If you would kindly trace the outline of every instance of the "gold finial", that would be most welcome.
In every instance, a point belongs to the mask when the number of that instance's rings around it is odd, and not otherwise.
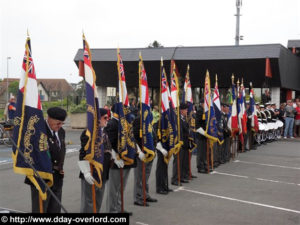
[[[240,83],[239,79],[238,78],[237,85],[241,84]]]
[[[188,63],[187,69],[189,70],[190,69],[190,65]]]
[[[216,79],[215,77],[216,81],[218,80],[217,75],[216,73]]]
[[[139,51],[139,56],[141,59],[142,54],[141,56],[141,51]]]
[[[250,82],[250,86],[252,89],[252,82]]]
[[[27,27],[27,37],[29,37],[29,31]]]
[[[234,74],[233,73],[231,78],[232,80],[232,84],[234,84]]]

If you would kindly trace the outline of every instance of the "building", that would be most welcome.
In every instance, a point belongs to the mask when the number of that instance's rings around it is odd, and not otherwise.
[[[62,99],[69,95],[73,92],[73,89],[71,85],[64,79],[37,79],[38,83],[38,89],[41,101],[53,101]],[[7,87],[13,82],[19,82],[18,78],[6,78],[1,82],[0,83],[0,107],[3,108],[5,107],[7,100]],[[9,93],[9,99],[12,94],[13,93]]]
[[[249,87],[251,81],[259,98],[266,88],[270,89],[272,101],[278,104],[299,95],[300,87],[300,58],[289,49],[279,44],[263,44],[261,45],[221,46],[199,47],[178,47],[156,48],[132,48],[120,49],[124,64],[125,70],[127,87],[137,93],[136,88],[138,85],[138,68],[139,52],[141,52],[148,78],[148,82],[149,86],[152,90],[152,97],[155,101],[155,95],[154,90],[159,88],[160,70],[160,61],[162,56],[167,74],[169,74],[170,68],[170,60],[174,60],[182,77],[185,75],[188,63],[190,66],[190,76],[192,88],[195,90],[203,88],[205,78],[206,70],[209,70],[213,86],[214,82],[214,75],[218,74],[218,83],[220,88],[226,88],[230,87],[232,74],[235,74],[235,79],[243,80],[245,87]],[[99,96],[106,96],[107,87],[117,87],[117,49],[91,49],[93,63],[93,67],[96,73],[96,84],[98,88]],[[74,60],[78,66],[83,57],[83,50],[79,49]],[[266,76],[266,67],[269,68],[269,77]],[[100,105],[105,104],[105,99],[101,99]],[[200,95],[202,91],[197,91],[196,98]],[[300,48],[300,40],[297,47]]]

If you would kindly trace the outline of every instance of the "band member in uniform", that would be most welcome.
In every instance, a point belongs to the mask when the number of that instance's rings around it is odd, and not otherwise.
[[[222,123],[223,121],[223,126],[224,142],[222,146],[222,152],[221,163],[229,162],[230,158],[231,158],[230,149],[230,139],[231,133],[229,128],[228,127],[228,117],[229,107],[227,104],[223,103],[221,106],[222,113],[221,118]]]
[[[93,213],[93,207],[92,186],[94,183],[94,179],[91,173],[90,165],[89,161],[85,160],[84,159],[86,155],[86,151],[84,149],[89,139],[86,135],[86,130],[84,130],[81,135],[81,148],[79,154],[79,161],[78,163],[81,171],[79,176],[81,179],[81,204],[80,213]],[[106,181],[108,180],[109,176],[109,170],[111,163],[111,145],[105,130],[103,129],[107,126],[107,122],[109,119],[108,114],[108,110],[104,109],[105,108],[100,108],[100,114],[101,116],[100,121],[100,125],[101,133],[102,137],[96,142],[97,148],[101,148],[102,142],[103,144],[104,152],[104,156],[102,178],[102,187],[100,188],[96,186],[95,187],[96,212],[99,213],[100,211],[104,194]]]
[[[197,159],[196,157],[197,163],[197,168],[199,173],[207,173],[207,166],[206,157],[207,141],[206,137],[197,132],[196,134],[197,150]],[[198,131],[201,127],[204,131],[205,129],[205,120],[203,117],[204,109],[203,105],[205,100],[201,99],[199,108],[196,113],[196,128]]]
[[[188,105],[185,103],[181,103],[180,106],[180,136],[181,140],[183,143],[179,152],[180,170],[180,182],[183,183],[189,183],[188,179],[189,175],[188,167],[189,161],[188,155],[189,147],[189,137],[188,139],[189,132],[189,128],[188,124],[186,120],[187,114]],[[177,153],[176,156],[174,153],[173,164],[173,174],[172,179],[171,181],[172,185],[178,185],[178,157]]]
[[[53,185],[51,188],[52,191],[61,202],[62,196],[62,192],[64,173],[63,167],[64,163],[66,150],[65,145],[65,131],[62,127],[67,116],[66,110],[58,107],[52,107],[47,110],[48,117],[45,121],[46,125],[48,145],[52,163],[53,173]],[[43,211],[46,213],[61,213],[61,206],[53,197],[48,190],[47,195],[47,199],[43,203]],[[28,178],[26,178],[25,183],[30,185],[31,187],[32,212],[36,213],[40,212],[39,199],[39,193],[37,189],[32,185]]]
[[[143,188],[143,176],[142,171],[143,173],[142,163],[143,157],[142,159],[143,154],[139,154],[139,157],[137,157],[137,166],[134,170],[134,204],[140,206],[144,206],[143,199],[144,201]],[[149,206],[148,202],[157,202],[157,199],[151,197],[149,193],[149,185],[148,183],[151,171],[154,158],[153,159],[153,160],[149,162],[145,163],[145,176],[146,202],[145,206]],[[142,149],[142,140],[140,137],[140,114],[138,113],[133,125],[133,129],[134,135],[136,142],[140,149]],[[156,137],[154,130],[152,130],[152,133],[154,145],[155,147],[157,142]]]

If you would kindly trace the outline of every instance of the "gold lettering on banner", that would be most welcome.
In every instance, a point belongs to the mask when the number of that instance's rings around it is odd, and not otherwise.
[[[32,160],[31,154],[33,151],[33,147],[30,141],[31,137],[31,136],[35,134],[35,130],[34,126],[39,120],[38,116],[36,114],[35,116],[31,116],[28,121],[27,128],[27,129],[24,135],[24,147],[25,147],[24,151],[24,155],[28,161],[32,164],[34,163],[33,158]]]
[[[48,149],[47,135],[41,132],[39,143],[39,149],[40,151],[44,151]]]
[[[100,158],[102,154],[101,151],[101,146],[103,143],[103,137],[102,138],[99,134],[99,130],[97,130],[97,134],[96,141],[94,149],[94,156],[95,154],[96,158]],[[103,133],[101,134],[103,135]]]
[[[93,106],[89,105],[87,105],[87,112],[89,112],[93,114],[93,115],[95,119],[95,110]]]

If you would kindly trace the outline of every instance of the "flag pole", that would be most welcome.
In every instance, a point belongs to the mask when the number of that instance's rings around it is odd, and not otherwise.
[[[142,110],[142,97],[141,80],[141,75],[143,71],[141,69],[142,63],[142,59],[141,52],[139,52],[140,63],[139,68],[139,89],[140,107],[140,135],[142,147],[142,151],[144,154],[144,145],[143,136],[142,121],[143,117]],[[143,195],[143,205],[146,206],[146,187],[145,170],[145,164],[143,160],[142,163],[142,177]]]
[[[119,80],[119,84],[121,89],[121,95],[122,101],[121,103],[123,112],[124,112],[123,107],[124,107],[123,102],[124,98],[123,93],[123,86],[122,82],[120,85],[120,81],[121,83],[122,81],[120,74],[120,68],[119,70],[120,64],[120,56],[119,58],[120,51],[118,47],[117,54],[117,58],[118,58],[117,62],[118,72]],[[121,186],[120,184],[121,200],[121,211],[123,214],[124,210],[124,206],[123,185],[124,185],[123,182],[123,168],[120,168],[120,180]],[[127,130],[126,128],[126,132],[127,134]]]
[[[176,85],[177,91],[176,101],[177,106],[176,110],[177,118],[177,126],[178,140],[178,144],[180,143],[181,139],[180,138],[180,122],[179,101],[179,97],[178,93],[179,91],[177,77],[175,72],[176,66],[174,61],[173,61],[174,63],[172,68],[172,62],[171,65],[171,74],[172,76],[174,72],[174,77]],[[181,178],[180,163],[180,152],[181,150],[180,147],[177,153],[177,164],[178,184],[180,187],[181,182]],[[179,146],[181,145],[177,145]]]
[[[43,206],[43,201],[39,193],[39,210],[41,214],[44,213]]]

